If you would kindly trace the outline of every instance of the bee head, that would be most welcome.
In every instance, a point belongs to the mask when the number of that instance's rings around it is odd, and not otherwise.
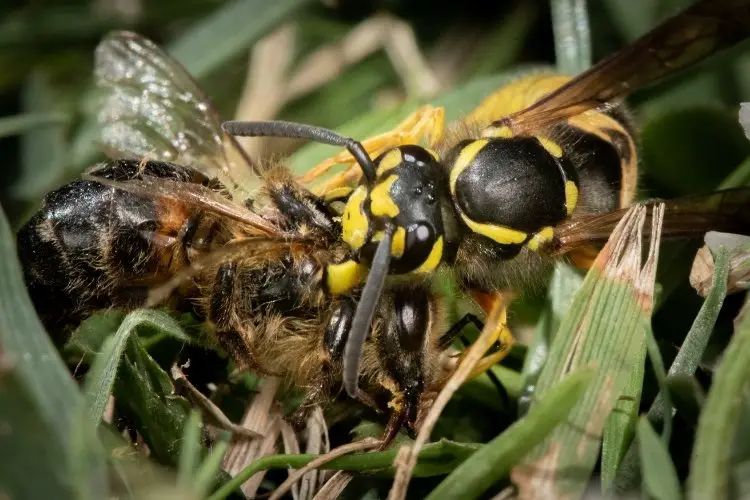
[[[371,263],[376,249],[382,240],[386,226],[394,228],[389,273],[400,274],[412,272],[427,273],[434,271],[442,260],[445,241],[443,201],[448,197],[444,191],[443,170],[436,154],[415,144],[390,149],[374,160],[375,174],[371,182],[368,178],[350,195],[342,217],[343,239],[358,255],[360,261],[367,264]]]

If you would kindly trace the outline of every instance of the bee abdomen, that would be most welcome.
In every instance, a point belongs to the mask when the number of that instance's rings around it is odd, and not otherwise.
[[[90,180],[78,180],[64,186],[46,196],[42,207],[19,232],[17,242],[25,279],[33,301],[46,326],[53,331],[60,331],[66,322],[74,322],[92,310],[114,306],[128,308],[138,307],[143,303],[151,286],[167,278],[167,272],[178,265],[173,261],[180,227],[188,223],[192,214],[183,206],[167,206],[155,200]],[[186,182],[202,182],[206,179],[185,168],[158,162],[139,163],[134,161],[123,160],[105,164],[93,174],[113,180],[128,180],[147,175],[170,178]],[[176,228],[165,228],[164,220]]]

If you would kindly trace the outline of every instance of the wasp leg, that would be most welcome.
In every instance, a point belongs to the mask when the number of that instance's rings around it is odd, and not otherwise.
[[[445,128],[445,112],[443,108],[427,105],[420,108],[410,115],[392,130],[363,141],[362,144],[370,156],[374,158],[391,148],[407,144],[420,144],[423,138],[428,147],[432,147],[442,139]],[[361,171],[355,160],[348,151],[334,156],[323,161],[310,170],[299,179],[304,183],[309,183],[323,176],[334,166],[342,164],[347,165],[346,169],[329,180],[321,187],[321,191],[343,186],[359,178]]]
[[[491,367],[499,362],[506,357],[514,343],[514,338],[507,326],[507,310],[510,300],[510,296],[502,293],[496,293],[489,295],[478,293],[472,293],[484,310],[490,310],[495,304],[500,303],[500,307],[502,307],[501,320],[492,335],[494,341],[492,346],[499,346],[498,349],[482,358],[475,367],[467,379],[471,380],[483,374]]]
[[[470,313],[467,313],[451,326],[447,332],[442,335],[439,341],[439,348],[444,349],[452,344],[454,340],[460,336],[463,329],[469,324],[473,324],[480,332],[484,327],[484,323],[476,316]]]

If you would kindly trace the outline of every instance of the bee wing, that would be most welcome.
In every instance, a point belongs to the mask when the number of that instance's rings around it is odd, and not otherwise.
[[[509,126],[515,133],[527,133],[552,125],[558,121],[591,109],[608,109],[618,104],[633,90],[651,83],[667,75],[694,64],[718,51],[736,44],[747,38],[750,33],[750,0],[700,0],[683,12],[669,19],[627,47],[606,58],[528,107],[494,123],[495,126]]]
[[[150,40],[131,32],[115,31],[105,37],[95,50],[95,76],[97,85],[103,92],[104,103],[98,116],[102,129],[101,144],[111,157],[141,159],[148,156],[152,159],[175,162],[191,167],[213,177],[239,185],[247,178],[247,171],[254,166],[233,140],[222,133],[218,114],[209,99],[183,66]],[[225,147],[225,139],[238,149],[247,164],[237,165],[230,163]]]
[[[642,203],[652,208],[655,204],[665,203],[665,210],[662,233],[662,238],[669,239],[692,238],[700,237],[708,231],[713,231],[746,234],[750,231],[750,188],[746,187],[715,192],[707,195],[690,196],[668,200],[650,200]],[[606,241],[619,221],[627,212],[628,208],[602,214],[584,215],[570,218],[555,228],[555,237],[548,250],[553,254],[564,254],[579,248]],[[647,217],[645,235],[650,234],[649,226],[651,218]]]
[[[244,206],[203,185],[152,177],[123,181],[116,181],[90,174],[84,174],[83,178],[104,184],[145,197],[156,200],[172,200],[177,203],[191,205],[201,210],[230,219],[240,224],[245,228],[248,235],[283,237],[293,239],[293,235],[288,235],[277,226]]]

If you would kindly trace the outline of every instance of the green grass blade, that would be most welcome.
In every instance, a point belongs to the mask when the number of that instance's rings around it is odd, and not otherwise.
[[[570,413],[567,425],[557,427],[543,443],[535,448],[513,472],[520,494],[535,497],[543,494],[575,497],[582,494],[598,458],[603,427],[617,400],[622,397],[637,363],[642,362],[643,345],[649,327],[653,301],[654,283],[659,234],[654,235],[647,262],[641,267],[642,228],[646,217],[645,207],[633,207],[619,224],[586,277],[583,284],[553,341],[549,356],[537,386],[537,395],[543,399],[545,392],[577,367],[595,364],[599,372],[589,388]],[[532,480],[525,471],[541,469],[549,470],[565,470],[566,474],[551,474]]]
[[[249,49],[253,43],[278,26],[286,17],[311,0],[236,0],[225,5],[182,34],[179,39],[173,41],[168,47],[169,53],[184,65],[195,78],[200,79]]]
[[[681,496],[680,486],[674,466],[670,457],[668,449],[651,426],[647,418],[643,417],[638,421],[638,438],[641,461],[643,469],[644,487],[650,498],[654,498],[658,500],[679,500]]]
[[[586,389],[593,378],[595,370],[583,367],[569,375],[547,393],[538,405],[534,406],[528,414],[482,448],[455,469],[427,498],[433,500],[444,498],[478,498],[492,485],[507,474],[511,467],[524,456],[528,449],[540,443],[559,423],[564,421],[572,408]]]
[[[441,440],[425,446],[420,453],[418,462],[414,472],[414,477],[426,477],[446,474],[452,471],[462,462],[484,445],[474,443],[460,443],[452,441]],[[280,454],[261,458],[249,465],[215,491],[207,500],[220,500],[226,498],[246,481],[258,472],[271,469],[299,469],[320,456],[311,454]],[[393,464],[398,452],[399,447],[393,446],[387,450],[380,452],[362,453],[349,455],[338,458],[324,464],[321,469],[357,472],[379,472],[392,477],[394,471]]]
[[[731,447],[742,410],[743,399],[739,397],[747,386],[750,375],[750,316],[747,302],[738,321],[738,326],[715,371],[712,387],[707,396],[706,402],[698,424],[688,480],[688,498],[693,499],[716,498],[727,498],[729,489],[730,459]]]
[[[725,297],[727,288],[728,262],[728,251],[724,248],[720,248],[715,255],[715,268],[711,288],[675,358],[667,373],[668,377],[685,376],[693,376],[703,356]],[[638,484],[641,469],[638,459],[637,445],[631,443],[618,472],[613,486],[617,492],[629,491]],[[659,423],[672,416],[666,414],[667,405],[660,393],[648,411],[649,420],[654,424]]]
[[[580,290],[584,279],[580,272],[565,262],[557,262],[547,292],[548,302],[535,329],[528,353],[524,360],[522,371],[522,397],[519,401],[519,413],[523,414],[528,410],[539,376],[547,358],[554,333],[558,330],[561,320],[567,312],[576,294]]]
[[[620,398],[616,403],[606,422],[603,433],[601,473],[601,483],[604,490],[608,489],[615,479],[620,464],[625,455],[635,433],[645,371],[645,360],[647,349],[645,344],[638,355],[639,361],[635,363],[632,373],[623,389],[626,398]]]
[[[18,115],[8,116],[0,118],[0,138],[3,138],[20,134],[42,127],[64,124],[69,118],[65,113],[57,112],[35,112],[33,113],[26,113]]]
[[[217,479],[219,472],[220,474],[222,460],[229,446],[229,441],[219,441],[214,447],[195,473],[192,490],[201,498],[205,496]]]
[[[201,446],[200,442],[201,422],[201,416],[198,411],[192,410],[185,426],[180,452],[178,467],[178,485],[186,486],[192,481],[193,477],[201,458]]]
[[[591,37],[587,7],[587,0],[551,0],[551,9],[557,67],[558,71],[565,74],[574,75],[582,72],[592,65]]]
[[[101,419],[114,384],[120,360],[130,337],[140,325],[148,324],[178,339],[186,342],[190,340],[175,321],[164,312],[143,309],[131,312],[124,319],[114,336],[106,340],[101,351],[97,356],[87,377],[84,391],[87,403],[89,421],[95,427]]]
[[[66,462],[56,464],[70,476],[69,484],[75,489],[76,493],[101,498],[105,497],[106,483],[104,464],[98,453],[98,445],[89,434],[81,435],[77,431],[82,419],[83,398],[39,320],[26,290],[16,255],[15,238],[0,206],[0,312],[0,353],[4,363],[13,367],[13,373],[20,393],[15,396],[22,398],[28,410],[33,408],[34,415],[24,417],[44,424],[49,440],[46,445],[64,455]],[[14,466],[34,470],[37,457],[16,453],[14,449],[3,448],[3,455],[15,461]],[[80,458],[84,458],[88,469],[81,475],[77,474],[75,468]],[[7,409],[0,405],[0,418],[4,421]],[[81,446],[89,448],[86,457],[80,455]],[[13,428],[18,422],[12,421],[8,424]]]

